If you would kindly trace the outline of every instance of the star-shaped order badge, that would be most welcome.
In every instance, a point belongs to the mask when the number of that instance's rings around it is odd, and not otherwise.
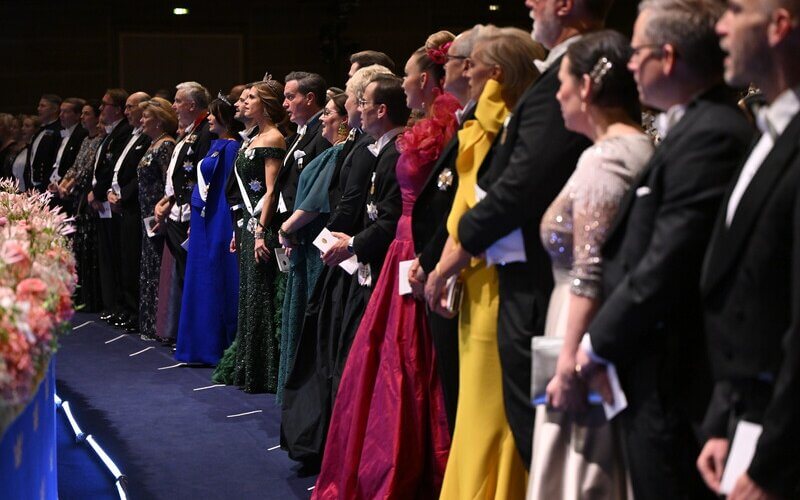
[[[194,167],[192,163],[193,162],[186,160],[183,165],[183,169],[187,172],[191,172]]]
[[[249,188],[254,192],[260,192],[262,189],[262,184],[259,180],[256,179],[252,180],[248,183]]]
[[[249,149],[245,151],[244,156],[249,160],[253,160],[253,159],[255,155],[255,150],[253,149]]]
[[[453,172],[450,168],[444,168],[437,178],[437,186],[439,190],[443,191],[447,191],[452,185],[454,181],[454,177]]]

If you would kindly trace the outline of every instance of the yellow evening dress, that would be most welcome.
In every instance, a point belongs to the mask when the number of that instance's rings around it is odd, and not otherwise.
[[[497,327],[499,296],[497,272],[493,267],[487,267],[483,259],[474,258],[460,276],[464,284],[459,320],[459,337],[460,383],[455,428],[440,499],[517,499],[525,497],[527,474],[507,421],[504,406],[500,364],[497,341]],[[459,155],[456,163],[459,179],[459,183],[447,224],[449,234],[458,242],[457,227],[461,216],[478,202],[476,191],[478,170],[490,149],[509,112],[501,97],[501,85],[493,80],[488,80],[476,106],[475,119],[468,121],[458,133],[459,143]]]

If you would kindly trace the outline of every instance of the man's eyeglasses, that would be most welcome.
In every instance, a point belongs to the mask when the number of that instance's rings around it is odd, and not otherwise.
[[[446,54],[446,59],[448,63],[452,60],[460,60],[465,61],[469,59],[468,56]]]
[[[109,106],[119,107],[118,105],[112,102],[109,102],[101,101],[101,106]]]
[[[380,104],[374,102],[370,103],[370,102],[363,98],[359,98],[358,97],[357,102],[360,107],[366,107],[367,104]]]

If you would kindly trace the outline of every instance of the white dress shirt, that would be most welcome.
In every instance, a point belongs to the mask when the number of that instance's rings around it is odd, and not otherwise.
[[[46,124],[43,124],[41,127],[40,133],[37,134],[31,146],[31,155],[30,157],[32,163],[38,150],[39,145],[43,137],[47,132],[46,128],[56,122],[56,119]]]
[[[551,49],[544,61],[538,60],[532,61],[540,73],[543,73],[552,66],[555,61],[565,54],[569,46],[582,38],[582,35],[577,35],[563,41]]]
[[[118,182],[118,176],[120,168],[129,152],[140,138],[142,131],[141,127],[138,127],[133,130],[131,137],[122,152],[115,165],[112,181],[111,188],[116,195],[119,196],[121,192],[121,188]]]
[[[61,141],[54,164],[52,170],[54,173],[58,171],[63,154],[67,144],[72,134],[78,125],[77,123],[66,129],[60,130],[61,137]]]
[[[177,160],[183,148],[187,145],[186,138],[190,136],[194,128],[194,122],[188,127],[187,127],[183,136],[174,148],[166,175],[165,190],[165,195],[169,197],[175,195],[175,192],[172,178],[176,165]],[[190,204],[178,205],[176,201],[172,206],[170,211],[169,218],[174,221],[186,221],[190,220],[191,212]]]
[[[773,103],[760,109],[757,115],[757,125],[762,133],[761,137],[748,158],[739,176],[726,208],[726,226],[730,227],[739,203],[751,181],[774,146],[776,140],[784,131],[793,118],[800,110],[800,86],[791,89],[787,89],[777,97]]]

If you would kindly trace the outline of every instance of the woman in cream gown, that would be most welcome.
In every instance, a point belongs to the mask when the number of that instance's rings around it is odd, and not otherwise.
[[[560,337],[564,339],[556,369],[556,375],[546,388],[549,406],[537,405],[528,493],[528,499],[623,499],[629,496],[621,447],[614,425],[606,421],[602,406],[595,405],[586,406],[586,392],[573,389],[580,385],[575,372],[575,352],[589,322],[601,301],[602,261],[601,249],[624,195],[653,152],[653,145],[638,123],[638,98],[632,77],[625,67],[629,56],[629,42],[617,32],[606,31],[589,35],[570,46],[558,72],[561,86],[557,95],[567,128],[585,135],[595,143],[581,155],[573,175],[545,213],[541,222],[541,239],[552,260],[555,286],[551,295],[545,330],[545,337]]]

